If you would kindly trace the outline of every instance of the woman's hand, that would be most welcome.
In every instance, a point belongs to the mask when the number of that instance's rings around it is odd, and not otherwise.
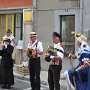
[[[83,60],[84,66],[85,67],[86,67],[90,66],[90,61],[89,60],[85,60],[84,62]]]
[[[77,58],[75,54],[70,53],[68,57],[71,59],[76,59]]]

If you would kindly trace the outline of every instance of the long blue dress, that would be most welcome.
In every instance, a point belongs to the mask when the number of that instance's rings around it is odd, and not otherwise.
[[[90,66],[89,66],[84,69],[80,71],[75,73],[75,78],[76,86],[76,90],[90,90]],[[86,60],[90,60],[90,50],[87,44],[88,43],[83,42],[80,47],[79,50],[79,51],[77,56],[79,61],[79,65],[75,68],[76,69],[82,65],[83,65],[83,61]],[[74,87],[74,82],[73,78],[72,73],[74,69],[71,69],[67,71],[69,72],[68,73],[70,81]]]

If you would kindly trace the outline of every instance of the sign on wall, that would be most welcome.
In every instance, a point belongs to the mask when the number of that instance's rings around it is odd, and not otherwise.
[[[24,22],[32,22],[32,20],[33,14],[31,9],[24,9],[23,11],[24,17],[23,18]]]

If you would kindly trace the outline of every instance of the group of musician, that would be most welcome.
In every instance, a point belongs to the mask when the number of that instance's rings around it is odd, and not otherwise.
[[[47,62],[49,62],[48,77],[49,90],[60,90],[60,74],[62,69],[62,65],[64,54],[64,47],[61,42],[61,37],[59,33],[55,32],[52,33],[52,40],[53,44],[47,48],[50,48],[46,51],[48,52],[43,53],[43,46],[42,42],[39,39],[38,41],[38,36],[36,32],[30,32],[30,40],[27,46],[27,51],[26,55],[27,55],[29,62],[28,60],[30,75],[31,90],[40,90],[41,86],[40,85],[40,77],[41,65],[41,61],[40,56],[43,54],[44,54],[46,63]],[[75,53],[70,53],[69,56],[70,59],[74,60],[78,59],[79,61],[79,65],[78,63],[77,67],[73,68],[69,70],[68,71],[68,76],[71,83],[76,89],[77,90],[90,90],[90,76],[89,78],[90,70],[90,62],[89,64],[90,56],[90,51],[89,47],[87,43],[87,38],[83,35],[79,34],[75,34],[76,42],[76,43],[78,47],[78,51]],[[4,49],[0,50],[0,56],[2,56],[0,68],[1,76],[2,77],[0,81],[1,87],[5,89],[6,88],[10,89],[11,86],[14,85],[13,67],[12,53],[13,53],[14,48],[11,43],[14,38],[11,40],[10,38],[4,37],[3,42],[3,48]],[[9,31],[8,29],[7,33],[9,32],[11,33],[10,29]],[[72,78],[74,77],[75,79]]]
[[[50,63],[48,71],[48,78],[49,88],[50,90],[54,90],[55,87],[55,90],[60,90],[60,86],[59,82],[60,78],[60,73],[62,69],[62,61],[64,54],[64,48],[60,41],[60,34],[56,32],[53,32],[52,36],[53,44],[52,46],[55,48],[56,48],[57,52],[56,55],[51,55],[51,53],[49,52],[44,53],[45,58],[49,57],[48,58],[47,63],[49,59],[50,60],[49,63]],[[30,78],[31,86],[32,90],[40,90],[40,71],[41,69],[40,56],[41,55],[43,54],[43,48],[42,43],[41,41],[37,39],[37,35],[36,32],[30,32],[30,42],[28,44],[27,48],[28,48],[27,50],[33,49],[37,51],[32,51],[32,55],[30,55],[30,57],[29,54],[30,54],[28,51],[27,57],[28,55],[29,57],[29,67],[30,73]]]

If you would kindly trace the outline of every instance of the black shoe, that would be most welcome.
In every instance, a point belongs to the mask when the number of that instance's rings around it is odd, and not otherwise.
[[[2,85],[1,87],[2,89],[6,89],[6,85]]]
[[[35,88],[31,88],[30,90],[35,90]]]
[[[11,88],[10,85],[6,85],[6,89],[10,89]]]

